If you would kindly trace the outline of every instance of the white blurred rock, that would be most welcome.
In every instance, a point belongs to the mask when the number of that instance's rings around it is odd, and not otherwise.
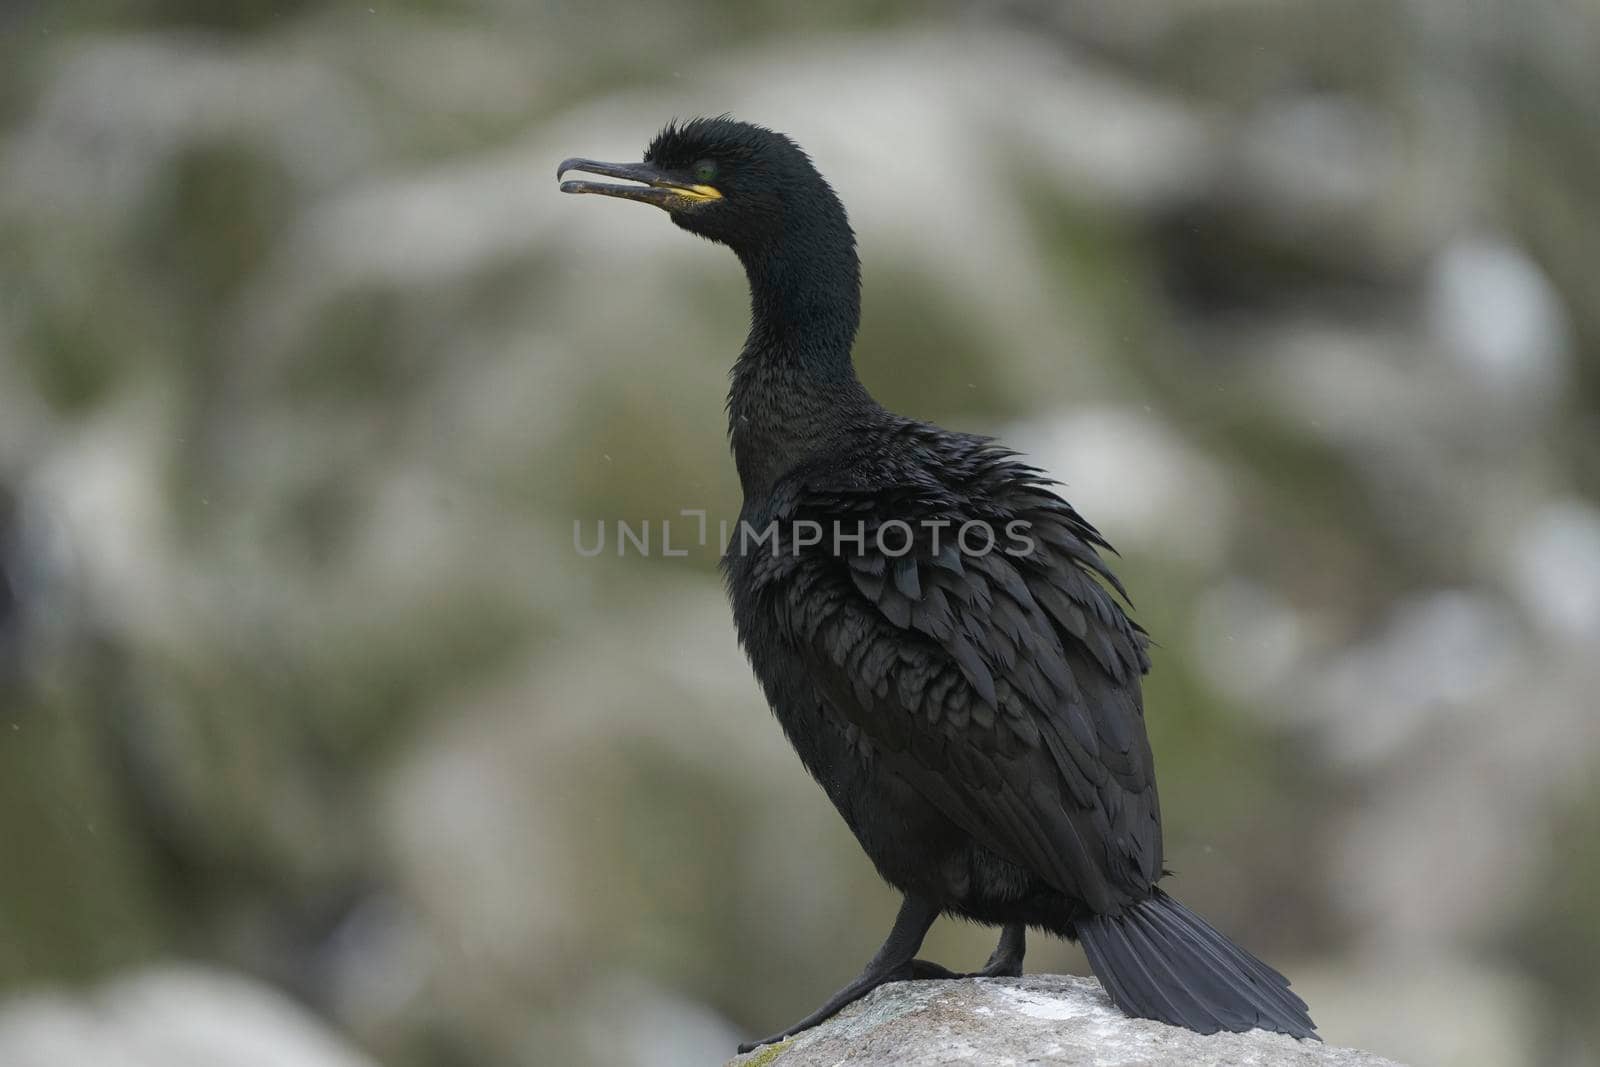
[[[1529,520],[1510,546],[1508,565],[1510,583],[1528,615],[1551,633],[1573,641],[1600,642],[1600,508],[1580,499],[1554,500]]]
[[[1384,627],[1287,691],[1289,703],[1314,723],[1328,762],[1355,786],[1341,806],[1330,844],[1328,899],[1347,915],[1354,943],[1404,959],[1446,952],[1502,929],[1545,894],[1540,878],[1553,860],[1549,835],[1527,832],[1546,818],[1551,798],[1587,780],[1598,728],[1592,709],[1595,671],[1554,644],[1532,639],[1515,610],[1483,593],[1443,591],[1400,602]],[[1448,878],[1418,874],[1448,871]]]
[[[1397,173],[1399,137],[1387,117],[1348,98],[1330,94],[1291,97],[1266,104],[1240,128],[1244,194],[1281,225],[1297,228],[1335,218],[1349,218],[1360,212],[1369,226],[1375,202]]]
[[[147,639],[172,637],[181,630],[183,580],[174,559],[172,517],[164,503],[161,430],[167,414],[162,401],[150,395],[134,398],[59,437],[54,448],[44,453],[24,484],[22,500],[33,538],[34,558],[47,565],[76,609],[89,613],[94,624],[121,632],[138,631]]]
[[[1458,240],[1441,251],[1430,273],[1426,307],[1430,330],[1437,344],[1474,383],[1501,403],[1516,406],[1531,402],[1539,406],[1556,396],[1569,373],[1571,329],[1561,299],[1540,268],[1520,249],[1499,237],[1481,236]]]
[[[308,1013],[276,990],[232,973],[187,966],[157,967],[117,980],[82,998],[57,993],[25,995],[0,1005],[0,1062],[9,1067],[374,1067],[374,1062],[345,1044]]]
[[[24,202],[30,211],[74,217],[86,212],[108,223],[127,218],[162,163],[182,148],[210,137],[266,145],[297,175],[317,184],[339,179],[369,161],[377,146],[370,116],[363,114],[353,84],[327,65],[259,49],[226,46],[217,39],[154,33],[116,39],[104,38],[61,55],[28,122],[20,132],[0,183],[0,206]]]
[[[1333,757],[1349,769],[1372,767],[1393,759],[1431,731],[1451,729],[1453,721],[1484,715],[1483,698],[1512,677],[1521,659],[1519,631],[1509,614],[1484,597],[1469,592],[1443,591],[1399,603],[1384,630],[1335,658],[1310,687],[1310,698],[1298,704],[1318,725]]]
[[[1073,412],[1055,419],[1015,425],[1004,433],[1004,439],[1062,483],[1061,493],[1118,548],[1137,548],[1196,566],[1216,565],[1227,545],[1233,526],[1235,503],[1226,475],[1211,460],[1171,430],[1167,423],[1150,413],[1105,406]]]
[[[741,1041],[736,1029],[705,1006],[661,988],[635,975],[621,974],[601,979],[590,989],[579,1011],[582,1029],[594,1064],[647,1064],[651,1067],[702,1067],[724,1058]]]

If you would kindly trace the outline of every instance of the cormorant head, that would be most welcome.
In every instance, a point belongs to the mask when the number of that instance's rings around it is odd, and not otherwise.
[[[803,234],[809,242],[830,236],[854,245],[841,204],[804,151],[782,133],[725,116],[669,123],[648,146],[642,163],[613,164],[575,157],[561,162],[557,179],[572,170],[628,180],[636,184],[617,184],[578,180],[562,181],[562,192],[589,193],[640,201],[665,209],[678,227],[730,246],[743,257],[774,250],[780,243]]]

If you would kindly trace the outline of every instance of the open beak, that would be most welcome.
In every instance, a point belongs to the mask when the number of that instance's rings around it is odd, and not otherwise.
[[[568,158],[559,165],[557,177],[574,170],[608,177],[625,179],[638,184],[627,185],[579,180],[561,181],[560,190],[565,193],[602,195],[643,202],[667,209],[680,208],[696,203],[720,199],[723,195],[715,188],[708,185],[679,183],[649,163],[622,164],[601,162],[580,158]]]

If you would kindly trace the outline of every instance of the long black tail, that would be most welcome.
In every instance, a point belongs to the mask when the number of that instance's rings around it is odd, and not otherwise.
[[[1223,936],[1203,919],[1157,888],[1150,898],[1128,907],[1118,916],[1096,916],[1076,922],[1076,933],[1094,972],[1115,1004],[1124,1012],[1205,1033],[1266,1029],[1295,1037],[1318,1039],[1305,1003],[1289,989],[1288,979]]]

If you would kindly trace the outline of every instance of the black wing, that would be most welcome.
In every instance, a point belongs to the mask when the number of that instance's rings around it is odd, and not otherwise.
[[[786,512],[832,531],[843,527],[848,539],[817,546],[807,563],[794,568],[774,604],[826,700],[870,741],[880,759],[977,840],[1102,913],[1144,896],[1161,874],[1162,849],[1152,757],[1143,722],[1140,676],[1148,667],[1145,638],[1101,581],[1122,592],[1096,551],[1107,546],[1095,530],[1046,487],[1040,475],[998,449],[977,446],[956,468],[900,479],[890,486],[814,477],[794,487]],[[984,526],[994,534],[996,548],[985,552]],[[981,523],[960,541],[962,523]]]

